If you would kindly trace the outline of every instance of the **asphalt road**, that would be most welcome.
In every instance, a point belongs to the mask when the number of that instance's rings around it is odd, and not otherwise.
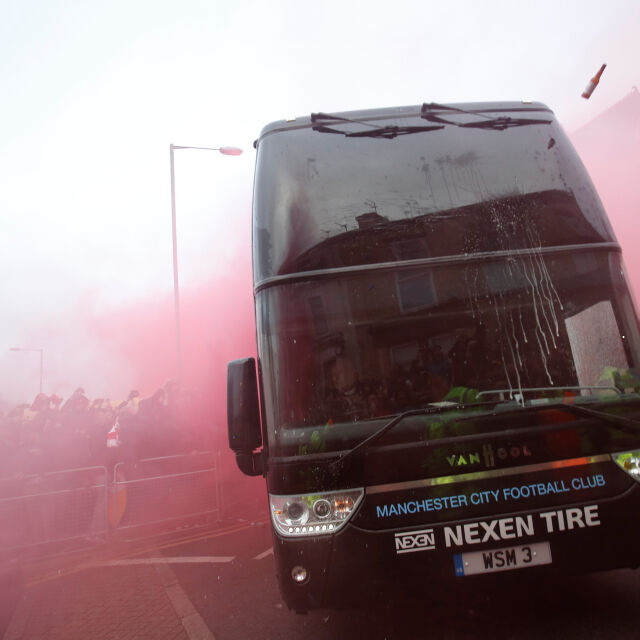
[[[302,616],[288,610],[281,599],[276,582],[270,526],[264,513],[252,521],[229,520],[209,532],[189,530],[161,543],[140,542],[136,548],[88,548],[81,562],[79,558],[39,565],[26,582],[32,584],[22,593],[4,584],[2,601],[7,614],[25,599],[34,603],[24,621],[25,636],[8,630],[10,640],[39,638],[40,628],[51,638],[157,638],[155,629],[162,629],[162,638],[212,638],[216,640],[279,639],[303,640],[338,639],[376,640],[457,639],[594,639],[598,638],[633,639],[640,637],[640,571],[626,570],[532,583],[514,573],[507,586],[499,578],[484,584],[482,591],[466,589],[464,581],[452,591],[428,584],[409,601],[373,603],[360,609],[344,611],[314,611]],[[186,622],[197,617],[201,632],[191,633]],[[0,639],[5,633],[11,614],[0,625]],[[160,569],[163,565],[171,569],[168,582]],[[106,610],[105,601],[114,606]],[[16,615],[11,626],[15,630]]]
[[[394,639],[436,638],[441,639],[484,638],[537,639],[640,638],[640,571],[625,570],[572,578],[555,579],[544,584],[533,584],[524,579],[501,586],[492,582],[483,591],[458,589],[446,592],[433,585],[427,585],[411,602],[377,605],[349,611],[315,611],[303,616],[289,611],[280,599],[276,582],[269,523],[239,523],[232,533],[216,534],[161,550],[166,557],[223,558],[224,562],[207,561],[172,565],[173,570],[184,590],[217,640],[274,639],[308,640],[325,638]]]

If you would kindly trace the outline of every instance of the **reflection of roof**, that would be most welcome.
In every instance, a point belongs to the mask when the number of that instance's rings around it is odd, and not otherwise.
[[[637,214],[640,209],[640,182],[638,178],[638,167],[640,167],[640,92],[634,87],[632,91],[620,100],[573,134],[571,138],[585,165],[588,169],[597,188],[621,243],[631,279],[637,292],[640,283],[640,263],[637,250]]]
[[[631,145],[636,147],[640,145],[640,93],[637,88],[633,87],[632,91],[619,101],[610,107],[572,134],[571,138],[581,152],[589,153],[596,144],[601,149],[610,148],[620,150],[628,149]]]
[[[381,215],[374,211],[356,216],[356,219],[358,223],[358,227],[361,229],[365,229],[374,227],[383,224],[388,223],[389,219],[386,217]]]
[[[367,213],[357,217],[360,228],[350,230],[322,241],[299,255],[292,255],[279,269],[280,275],[333,268],[458,255],[491,251],[526,249],[541,246],[559,246],[607,241],[612,239],[603,237],[596,232],[578,206],[572,194],[556,190],[517,195],[396,221],[390,221],[376,213]],[[365,224],[361,224],[361,218],[366,218]]]

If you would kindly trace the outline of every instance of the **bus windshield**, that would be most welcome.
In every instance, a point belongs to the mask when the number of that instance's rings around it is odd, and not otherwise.
[[[402,136],[394,139],[352,138],[315,131],[308,127],[268,132],[259,142],[254,199],[254,279],[256,284],[275,276],[312,270],[505,249],[610,241],[615,239],[599,199],[582,164],[559,125],[544,111],[552,123],[523,126],[502,131],[445,126],[444,129]],[[418,125],[426,121],[407,115],[374,120],[376,125]],[[341,128],[362,129],[363,125],[345,123]]]
[[[575,254],[532,254],[518,258],[384,272],[368,271],[337,279],[286,284],[263,291],[260,307],[262,365],[271,453],[293,455],[307,450],[299,446],[312,438],[313,427],[329,424],[356,423],[417,408],[447,399],[459,387],[481,391],[508,390],[507,398],[522,389],[558,387],[563,388],[612,386],[611,370],[626,370],[637,365],[638,341],[630,301],[624,287],[618,253],[587,251]],[[353,429],[353,440],[361,439],[361,432]]]
[[[578,396],[592,393],[589,388],[612,386],[611,372],[632,370],[638,363],[638,334],[618,247],[599,200],[582,165],[551,114],[540,110],[551,122],[497,130],[446,126],[441,130],[417,132],[393,138],[334,135],[302,126],[268,133],[260,140],[254,206],[254,269],[257,323],[264,410],[270,455],[294,456],[309,453],[318,426],[338,426],[339,437],[323,441],[323,451],[348,448],[376,429],[384,417],[456,398],[455,391],[473,390],[473,397],[502,389],[509,399],[523,389],[573,388]],[[377,127],[418,126],[425,121],[405,113],[374,121]],[[362,123],[340,123],[341,128],[360,132]]]

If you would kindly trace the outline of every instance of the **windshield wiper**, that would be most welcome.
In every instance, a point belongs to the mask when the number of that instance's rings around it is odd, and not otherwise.
[[[626,431],[640,432],[640,420],[628,418],[600,410],[587,407],[583,404],[571,404],[564,402],[552,402],[539,404],[523,405],[519,402],[513,403],[506,403],[502,401],[492,403],[497,410],[499,406],[512,405],[506,410],[500,409],[500,416],[511,415],[519,416],[542,411],[559,410],[579,416],[596,418],[610,425],[617,426]],[[613,403],[598,401],[592,402],[599,405],[606,404],[616,408],[622,406],[620,400]],[[462,422],[477,418],[477,416],[457,418],[456,422]],[[638,398],[625,401],[629,404],[640,402]],[[484,402],[466,406],[467,408],[481,404],[485,405],[490,403]]]
[[[480,128],[498,130],[503,130],[514,127],[541,124],[549,124],[552,122],[548,120],[520,118],[500,117],[490,120],[468,123],[463,123],[456,125],[462,128]]]
[[[581,404],[572,404],[556,403],[548,405],[538,405],[537,408],[541,409],[550,407],[567,411],[567,412],[585,416],[594,417],[614,426],[618,426],[626,430],[640,432],[640,421],[604,412],[604,411],[589,408]]]
[[[343,466],[346,460],[353,458],[369,448],[376,442],[407,417],[422,416],[428,416],[450,411],[455,410],[490,406],[493,407],[497,404],[494,400],[489,402],[484,402],[464,404],[460,403],[448,403],[415,410],[411,410],[400,413],[368,437],[363,440],[343,455],[336,459],[331,461],[329,466],[332,470]]]
[[[502,401],[486,401],[466,404],[456,403],[403,412],[384,425],[370,436],[366,438],[337,459],[332,460],[329,464],[330,470],[337,470],[343,468],[346,461],[358,457],[398,424],[407,417],[433,415],[453,410],[485,408],[491,407],[496,409]],[[519,404],[511,410],[500,414],[501,418],[508,414],[520,415],[547,411],[551,409],[562,410],[577,416],[592,417],[611,425],[619,427],[626,431],[640,432],[640,420],[627,418],[595,409],[588,408],[580,404],[570,404],[558,402],[554,403],[523,406]],[[543,424],[515,430],[519,433],[535,433],[541,430],[551,430],[558,429],[557,425]],[[488,437],[488,432],[447,438],[446,442],[475,440]],[[475,414],[470,416],[456,417],[456,422],[462,422],[479,419],[479,415]],[[569,428],[566,422],[561,428]],[[427,445],[434,441],[427,441]],[[506,431],[503,435],[508,435]]]
[[[312,130],[324,133],[328,133],[344,135],[346,137],[366,137],[392,139],[400,135],[406,135],[437,130],[443,129],[445,125],[405,126],[390,125],[384,126],[373,125],[367,122],[348,119],[323,113],[311,113]],[[330,121],[334,123],[342,122],[359,124],[370,128],[355,132],[345,131],[331,127],[320,123],[323,121]]]
[[[343,133],[347,137],[377,137],[389,139],[393,139],[399,135],[404,135],[437,130],[444,129],[444,125],[434,126],[398,126],[388,125],[390,126],[380,127],[373,130],[348,133]]]
[[[483,113],[469,111],[435,103],[426,103],[422,105],[421,114],[422,118],[431,122],[456,126],[463,128],[476,128],[498,130],[503,130],[514,127],[541,124],[551,124],[551,120],[524,118],[514,118],[505,116],[497,117],[489,116]],[[449,111],[471,115],[483,119],[476,121],[462,123],[442,117],[434,111]]]

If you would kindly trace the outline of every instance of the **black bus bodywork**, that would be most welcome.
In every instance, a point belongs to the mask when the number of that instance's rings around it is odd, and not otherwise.
[[[508,570],[569,573],[637,566],[640,561],[637,533],[640,522],[640,385],[636,374],[640,345],[637,316],[625,278],[619,246],[589,176],[550,110],[540,103],[423,104],[422,106],[319,115],[267,125],[257,142],[253,238],[254,278],[258,358],[230,362],[228,374],[229,439],[243,473],[265,475],[268,489],[280,588],[287,604],[298,611],[348,605],[369,594],[437,580],[470,581]]]

